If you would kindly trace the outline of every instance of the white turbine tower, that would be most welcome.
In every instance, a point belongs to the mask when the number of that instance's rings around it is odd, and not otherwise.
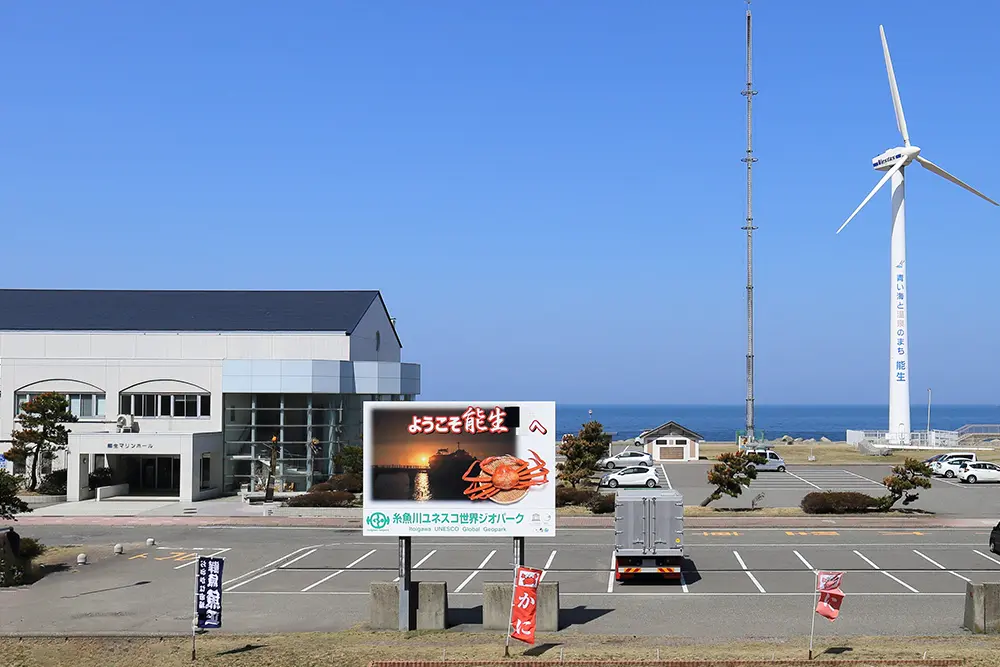
[[[888,439],[892,443],[905,445],[910,443],[910,413],[907,308],[907,271],[905,253],[905,215],[904,168],[915,161],[923,167],[973,193],[995,205],[999,204],[920,155],[921,148],[911,145],[883,27],[879,27],[898,129],[901,133],[904,145],[887,151],[873,159],[873,168],[885,173],[873,189],[836,233],[842,230],[891,178],[892,184],[891,281],[889,418]]]

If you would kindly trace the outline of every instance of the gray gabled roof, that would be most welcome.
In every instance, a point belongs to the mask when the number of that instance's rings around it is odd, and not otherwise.
[[[672,430],[674,434],[684,435],[690,439],[698,441],[704,440],[703,436],[681,425],[674,421],[670,421],[653,429],[642,432],[639,437],[643,438],[669,434]]]
[[[381,298],[379,291],[211,291],[177,290],[58,290],[0,289],[0,331],[131,331],[310,332],[343,332],[351,334],[374,301]]]

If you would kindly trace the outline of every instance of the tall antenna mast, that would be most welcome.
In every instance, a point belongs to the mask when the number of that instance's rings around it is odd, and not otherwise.
[[[747,140],[746,155],[741,161],[747,165],[747,202],[746,225],[741,228],[747,232],[747,309],[748,344],[746,359],[747,396],[746,401],[746,434],[749,443],[756,440],[754,405],[754,337],[753,314],[753,231],[757,228],[753,225],[752,204],[752,165],[758,160],[753,156],[752,139],[752,98],[758,93],[753,89],[752,78],[752,20],[750,8],[750,0],[747,0],[746,23],[746,46],[747,50],[746,65],[746,88],[741,94],[746,97],[747,107]]]

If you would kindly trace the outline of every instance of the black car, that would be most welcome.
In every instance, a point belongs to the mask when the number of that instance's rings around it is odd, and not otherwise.
[[[994,553],[998,553],[997,547],[1000,542],[1000,522],[991,530],[989,541],[989,548],[990,552]]]

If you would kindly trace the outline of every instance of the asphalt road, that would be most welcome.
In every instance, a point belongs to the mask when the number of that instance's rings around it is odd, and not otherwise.
[[[856,491],[875,496],[886,494],[886,490],[880,481],[891,472],[891,466],[866,464],[849,466],[829,466],[809,465],[789,466],[786,472],[759,472],[757,477],[738,499],[725,498],[712,504],[718,507],[748,507],[758,494],[765,494],[757,505],[767,507],[794,507],[799,505],[803,496],[809,492],[826,490],[843,491]],[[1000,517],[1000,484],[964,484],[959,481],[937,477],[932,480],[932,489],[920,490],[920,498],[911,507],[945,517],[977,518],[982,517]],[[663,486],[669,486],[683,492],[686,504],[699,504],[712,490],[706,480],[711,461],[654,465]]]
[[[557,538],[528,540],[527,564],[546,567],[545,580],[559,582],[565,631],[698,637],[787,637],[807,633],[811,619],[813,568],[845,571],[845,604],[835,625],[818,618],[817,634],[939,635],[960,633],[966,581],[1000,581],[1000,557],[988,552],[988,530],[824,530],[821,520],[815,530],[788,531],[771,529],[688,531],[684,582],[615,582],[610,571],[613,535],[607,530],[560,529]],[[390,539],[365,539],[358,532],[308,528],[204,527],[92,527],[24,526],[21,533],[51,544],[84,543],[92,564],[52,574],[29,588],[0,589],[0,632],[186,632],[191,626],[194,554],[211,553],[226,556],[223,625],[230,632],[320,631],[352,628],[368,621],[368,587],[371,581],[393,581],[397,572],[397,541]],[[483,583],[510,580],[511,542],[507,540],[450,541],[430,538],[413,542],[414,580],[447,581],[453,621],[473,630],[480,622]],[[114,542],[126,544],[126,555],[110,555]],[[157,539],[156,547],[144,547],[147,535]]]

